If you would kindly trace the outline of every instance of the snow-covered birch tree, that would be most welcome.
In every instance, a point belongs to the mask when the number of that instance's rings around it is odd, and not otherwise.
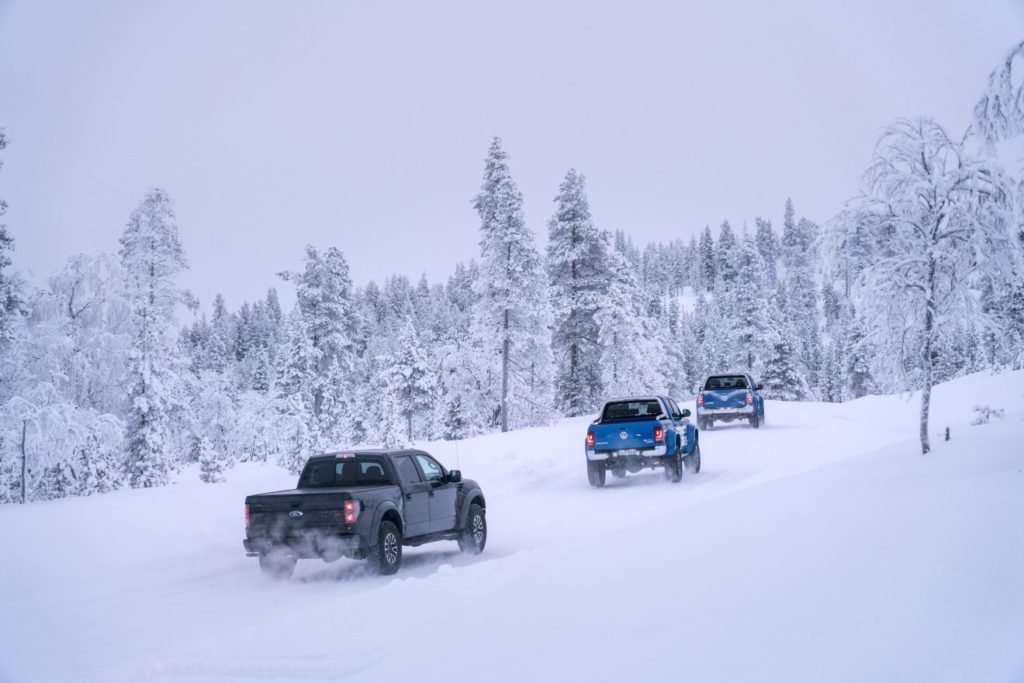
[[[936,353],[937,339],[951,323],[964,322],[983,329],[995,323],[978,304],[978,284],[986,272],[1011,272],[1016,267],[1012,231],[1012,184],[993,160],[968,154],[962,142],[951,139],[942,127],[929,118],[903,119],[883,131],[864,179],[862,194],[850,201],[836,221],[830,243],[841,245],[847,232],[862,226],[873,241],[870,259],[854,281],[853,298],[858,311],[865,316],[867,337],[881,349],[874,359],[881,366],[875,376],[899,376],[921,391],[920,437],[922,453],[930,452],[928,424],[931,392],[938,360]]]

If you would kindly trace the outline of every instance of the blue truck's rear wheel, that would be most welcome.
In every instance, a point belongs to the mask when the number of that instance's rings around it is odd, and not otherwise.
[[[701,462],[699,442],[694,444],[694,448],[692,453],[683,459],[687,474],[696,474],[700,472]]]
[[[606,476],[606,470],[603,463],[588,463],[588,480],[591,486],[599,488],[605,486]]]

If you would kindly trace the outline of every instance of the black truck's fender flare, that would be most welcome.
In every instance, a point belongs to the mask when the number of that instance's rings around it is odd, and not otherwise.
[[[457,529],[464,529],[467,521],[470,503],[478,498],[481,502],[481,506],[486,510],[486,505],[484,496],[480,487],[474,487],[470,489],[461,491],[458,510]]]
[[[386,513],[393,510],[400,521],[399,526],[400,531],[404,537],[405,532],[404,527],[404,519],[402,512],[394,502],[389,500],[381,503],[377,508],[373,517],[367,542],[372,544],[378,535],[381,523]]]

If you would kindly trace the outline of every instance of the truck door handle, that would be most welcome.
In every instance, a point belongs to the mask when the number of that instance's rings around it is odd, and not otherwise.
[[[411,493],[407,493],[406,492],[405,497],[407,500],[411,500],[412,499],[412,495]]]
[[[432,489],[429,493],[429,497],[434,497],[435,495],[435,493]]]

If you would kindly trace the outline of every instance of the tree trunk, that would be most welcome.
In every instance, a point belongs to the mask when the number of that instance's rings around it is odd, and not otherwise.
[[[21,480],[21,504],[25,504],[27,497],[27,465],[26,442],[27,420],[23,420],[23,425],[21,437],[20,448],[22,457]]]
[[[412,411],[406,412],[407,418],[407,437],[410,444],[412,441],[412,419],[413,415]]]
[[[921,400],[920,429],[920,439],[923,454],[928,454],[930,450],[928,427],[931,393],[934,371],[934,360],[932,356],[934,320],[935,280],[936,264],[933,257],[929,259],[928,284],[925,306],[925,336],[923,365],[924,377]]]
[[[505,308],[504,315],[504,330],[502,352],[502,379],[501,402],[501,432],[508,432],[508,391],[509,369],[509,358],[510,342],[508,337],[509,325],[509,310]]]

